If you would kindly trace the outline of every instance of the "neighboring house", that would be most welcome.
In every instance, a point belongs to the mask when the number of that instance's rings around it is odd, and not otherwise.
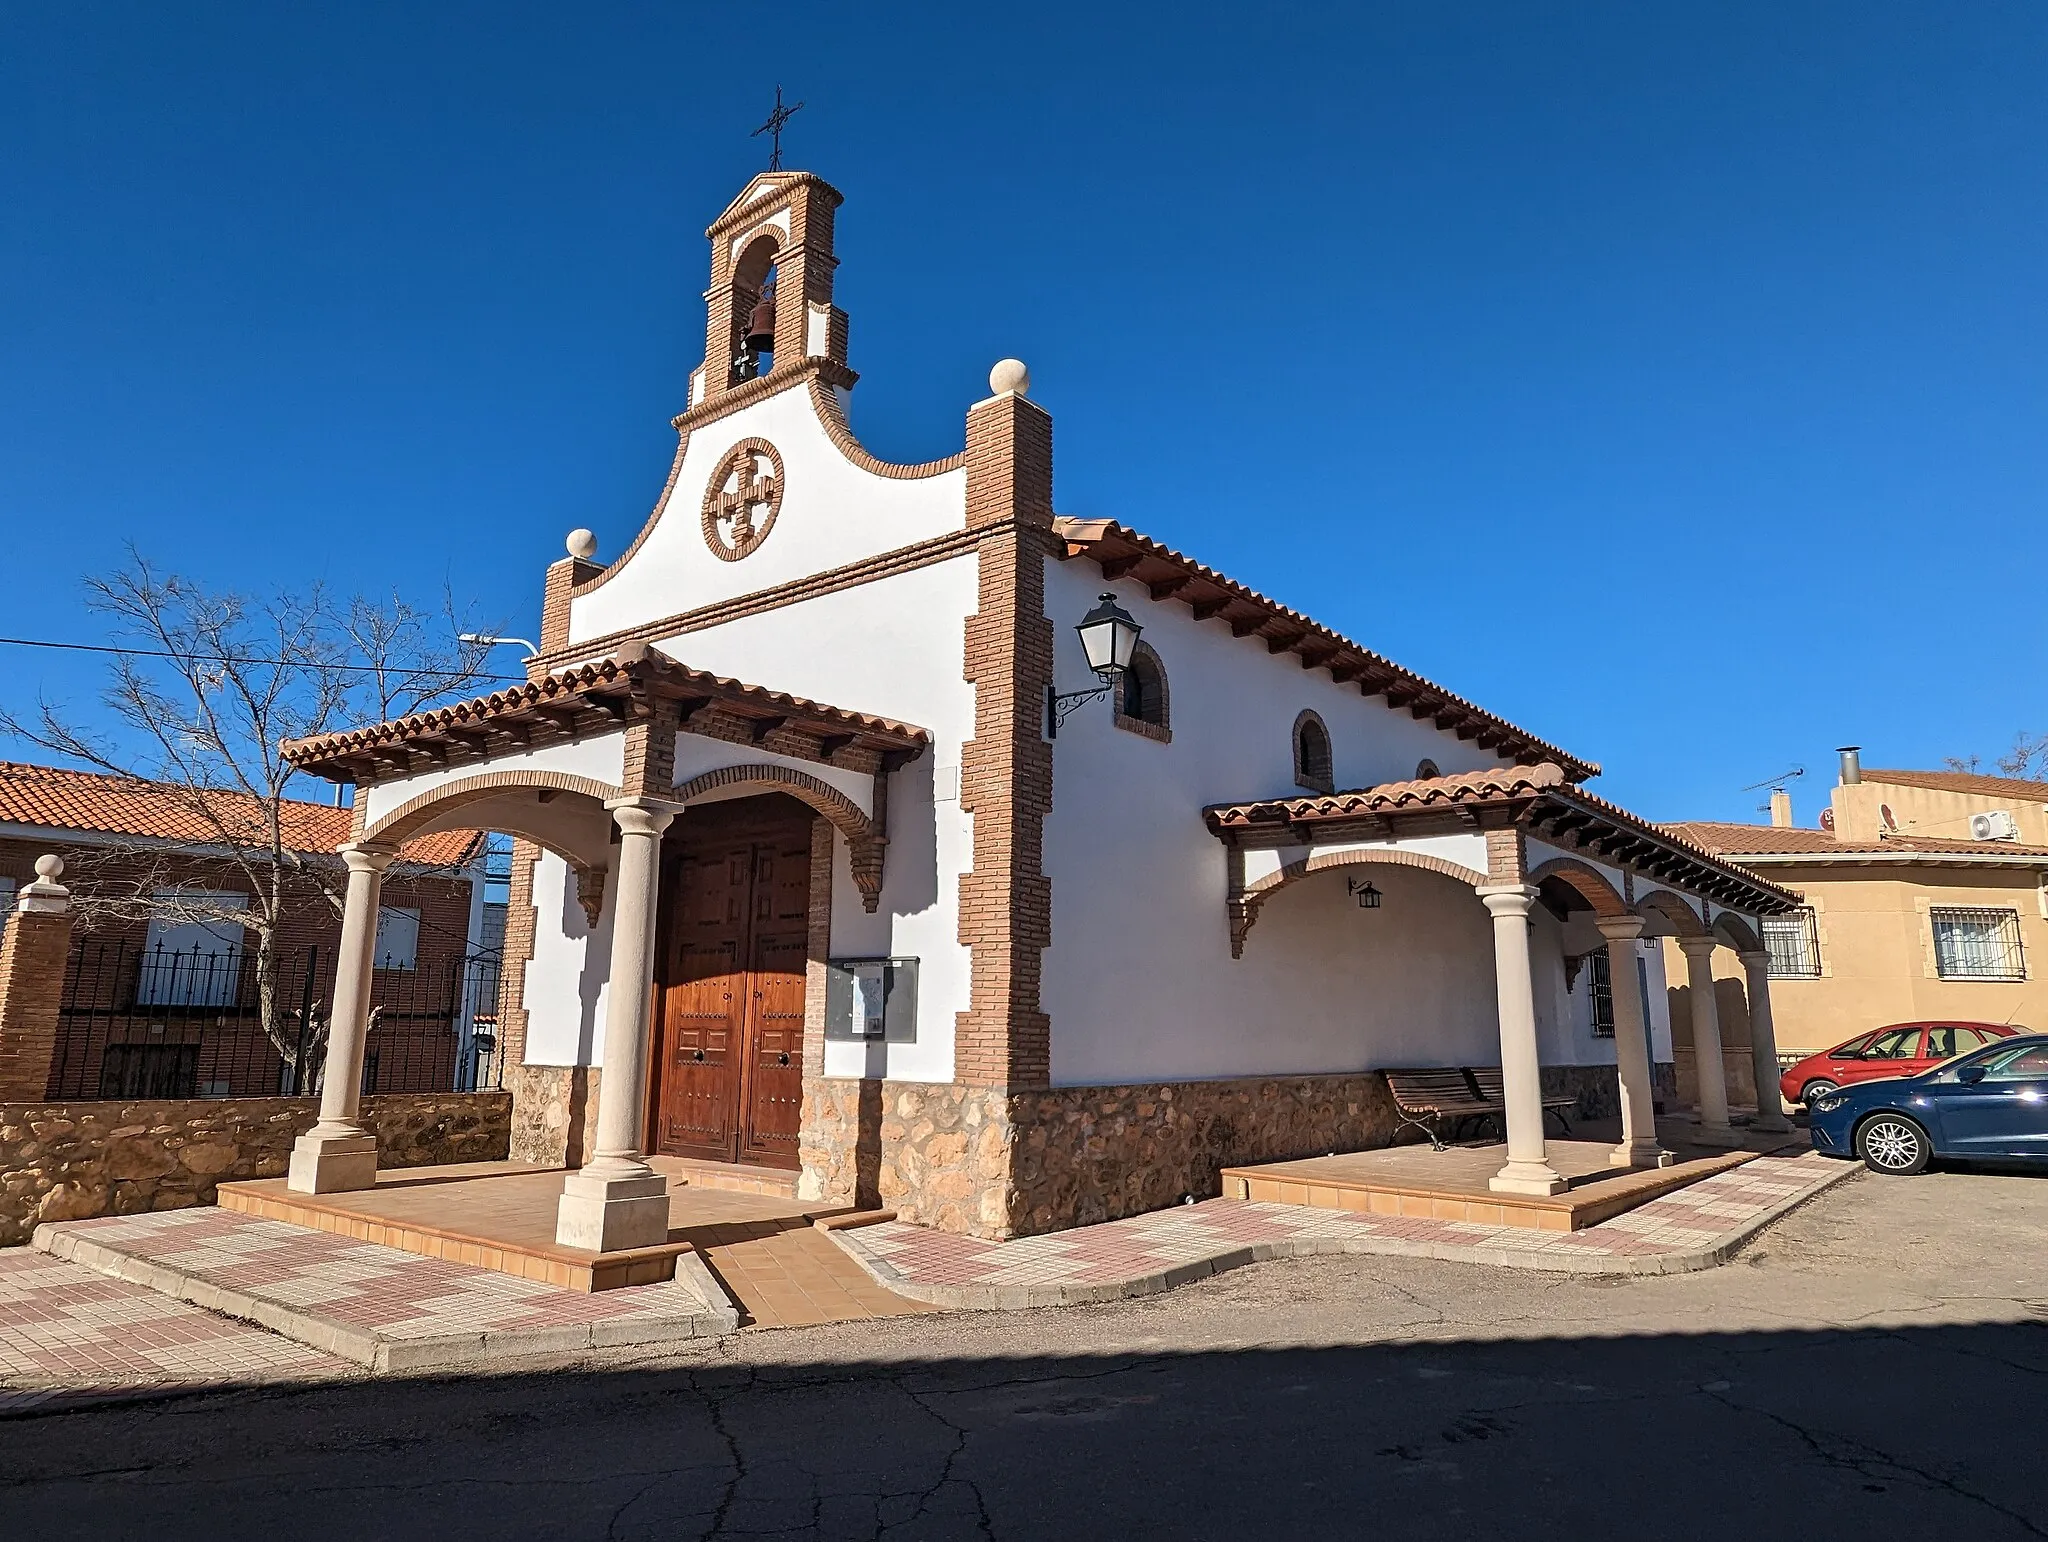
[[[2014,1023],[2048,1029],[2048,784],[1960,772],[1864,769],[1857,750],[1848,749],[1819,828],[1794,828],[1789,796],[1774,793],[1772,825],[1688,822],[1666,826],[1674,833],[1801,895],[1802,907],[1764,921],[1777,1040],[1784,1053],[1817,1051],[1883,1024],[1944,1019]],[[1742,1033],[1748,1006],[1739,972],[1716,963],[1716,988],[1724,1034]],[[1691,1071],[1682,1053],[1679,1073],[1682,1090]]]
[[[60,855],[80,918],[65,976],[59,1035],[46,1096],[56,1098],[271,1095],[292,1089],[293,1072],[263,1025],[251,933],[223,914],[250,908],[254,890],[222,830],[249,841],[264,819],[265,805],[240,794],[208,793],[203,811],[189,789],[67,769],[0,762],[0,917],[45,852]],[[438,1038],[467,1032],[479,972],[492,976],[485,993],[495,1005],[496,962],[474,963],[488,919],[475,832],[454,829],[411,843],[384,896],[375,934],[375,980],[392,1048],[366,1076],[387,1091],[446,1089]],[[312,1004],[316,1032],[331,995],[341,918],[315,885],[300,879],[274,945],[279,999],[272,1012],[297,1027]],[[278,810],[289,861],[341,868],[334,849],[349,837],[349,809],[292,800]]]
[[[1502,1066],[1508,1097],[1502,1190],[1553,1194],[1538,1098],[1547,1089],[1626,1117],[1619,1163],[1656,1161],[1652,1060],[1670,1060],[1660,967],[1643,934],[1757,951],[1756,923],[1795,898],[1586,791],[1597,768],[1217,571],[1110,520],[1055,516],[1050,421],[1013,360],[967,414],[964,452],[914,467],[878,461],[848,428],[847,316],[833,305],[835,190],[804,172],[759,176],[712,226],[707,363],[691,376],[668,485],[631,547],[606,567],[583,530],[548,573],[530,683],[472,702],[284,747],[297,766],[356,786],[352,904],[373,905],[394,843],[453,826],[518,836],[507,928],[506,1028],[516,1158],[588,1164],[565,1180],[557,1237],[572,1246],[635,1247],[666,1236],[667,1200],[641,1153],[790,1171],[805,1198],[889,1204],[910,1219],[992,1237],[1049,1230],[1216,1192],[1217,1166],[1385,1143],[1395,1124],[1379,1067]],[[298,1143],[290,1182],[316,1192],[372,1183],[376,1157],[342,1078],[330,1078],[320,1126]],[[1099,689],[1077,629],[1107,595],[1143,628],[1113,689]],[[1510,563],[1472,551],[1468,589],[1512,589]],[[1725,1107],[1708,1095],[1708,1135],[1727,1136]]]

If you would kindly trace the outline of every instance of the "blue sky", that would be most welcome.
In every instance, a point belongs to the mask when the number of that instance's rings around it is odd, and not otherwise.
[[[842,188],[840,302],[851,312],[855,428],[876,454],[913,461],[951,452],[995,357],[1024,357],[1056,425],[1060,511],[1118,518],[1193,553],[1608,768],[1599,790],[1653,817],[1759,818],[1742,785],[1803,762],[1800,822],[1811,823],[1838,743],[1860,740],[1872,765],[1932,765],[2048,728],[2035,578],[2048,558],[2048,8],[2038,4],[1492,3],[1280,7],[378,4],[80,4],[10,8],[0,40],[0,515],[12,560],[5,634],[89,640],[77,579],[115,564],[127,542],[216,585],[454,588],[519,632],[535,625],[541,570],[579,523],[620,551],[659,493],[702,333],[703,227],[762,162],[754,127],[778,83],[804,101],[786,153]],[[5,693],[91,700],[95,665],[6,648]]]

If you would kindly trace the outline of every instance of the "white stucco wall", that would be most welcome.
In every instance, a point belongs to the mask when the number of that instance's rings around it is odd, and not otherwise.
[[[968,1006],[969,952],[958,943],[958,882],[972,866],[971,822],[958,808],[960,747],[973,733],[974,693],[963,677],[961,659],[966,619],[977,609],[978,561],[972,554],[660,642],[661,650],[695,667],[925,728],[933,737],[932,749],[890,777],[889,842],[880,908],[867,914],[852,883],[844,840],[836,841],[832,951],[838,958],[882,955],[919,959],[917,1042],[891,1045],[827,1044],[826,1073],[928,1081],[951,1080],[955,1015]],[[801,768],[847,791],[864,810],[871,804],[871,778],[805,763]],[[724,760],[773,758],[702,740],[708,759],[728,751]]]
[[[1065,691],[1090,683],[1073,626],[1107,587],[1142,624],[1168,675],[1172,741],[1164,744],[1113,727],[1108,703],[1089,704],[1063,725],[1055,744],[1054,807],[1046,827],[1046,868],[1052,882],[1053,946],[1046,952],[1042,1000],[1051,1020],[1053,1081],[1064,1084],[1331,1071],[1394,1065],[1499,1062],[1489,915],[1465,882],[1410,868],[1374,867],[1371,876],[1386,897],[1379,911],[1363,912],[1345,895],[1343,871],[1315,875],[1267,902],[1239,960],[1229,957],[1226,852],[1199,817],[1205,804],[1303,793],[1293,782],[1292,727],[1302,708],[1315,708],[1330,730],[1336,786],[1350,788],[1410,777],[1425,757],[1447,774],[1503,764],[1496,756],[1245,638],[1127,580],[1106,585],[1092,562],[1047,563],[1047,608],[1055,626],[1057,683]],[[1442,857],[1484,871],[1483,841],[1467,836],[1426,843]],[[1281,859],[1247,852],[1248,866]]]
[[[965,504],[965,470],[912,479],[885,478],[853,465],[829,438],[804,389],[788,390],[692,431],[673,489],[657,523],[623,567],[597,588],[571,602],[571,640],[594,637],[760,591],[963,528]],[[711,477],[733,445],[751,436],[772,442],[784,462],[783,501],[774,526],[760,546],[742,561],[723,561],[705,545],[701,507]],[[803,689],[753,673],[739,678],[788,690]]]
[[[603,908],[594,933],[577,898],[575,879],[566,862],[543,851],[535,868],[533,896],[537,914],[535,949],[525,977],[524,1004],[529,1013],[525,1062],[534,1065],[601,1065],[601,1050],[617,878],[616,863],[607,872]]]

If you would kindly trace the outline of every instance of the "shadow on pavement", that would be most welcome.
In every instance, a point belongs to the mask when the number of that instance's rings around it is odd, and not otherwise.
[[[0,1422],[0,1531],[16,1537],[325,1538],[1074,1537],[1259,1537],[1711,1539],[1782,1532],[1812,1539],[2048,1537],[2048,1328],[2022,1323],[1896,1330],[1638,1336],[1130,1355],[539,1371],[472,1380],[367,1382],[283,1392],[267,1389]]]

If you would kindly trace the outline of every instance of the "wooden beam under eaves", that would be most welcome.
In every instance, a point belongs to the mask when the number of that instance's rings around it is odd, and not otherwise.
[[[1146,558],[1146,553],[1139,552],[1103,559],[1099,564],[1103,580],[1113,581],[1121,578],[1134,571]]]
[[[1150,596],[1154,601],[1163,601],[1173,597],[1189,586],[1193,580],[1189,576],[1181,575],[1148,584]]]

